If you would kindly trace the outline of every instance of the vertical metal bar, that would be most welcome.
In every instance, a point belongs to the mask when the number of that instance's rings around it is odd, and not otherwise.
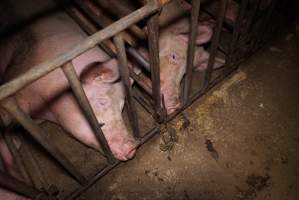
[[[221,0],[221,2],[218,15],[217,18],[215,29],[216,30],[213,36],[211,47],[210,56],[207,69],[206,70],[204,80],[204,88],[202,89],[206,90],[207,89],[210,82],[212,76],[213,68],[215,61],[215,59],[219,43],[222,29],[223,23],[224,18],[227,6],[227,4],[228,0]]]
[[[186,104],[188,101],[190,93],[192,82],[192,74],[194,62],[196,36],[197,34],[197,30],[199,14],[200,6],[200,0],[192,0],[192,7],[190,19],[190,24],[189,39],[188,43],[187,60],[186,72],[184,84],[183,93],[183,104]]]
[[[11,137],[12,137],[10,133],[10,128],[9,126],[5,132],[4,131],[3,138],[8,148],[14,159],[15,165],[16,163],[17,168],[20,173],[21,177],[26,183],[31,184],[33,183],[32,180],[29,175],[28,172],[25,167],[22,159]]]
[[[113,163],[115,160],[110,148],[99,123],[94,113],[85,93],[79,79],[71,62],[66,63],[62,68],[64,73],[68,80],[74,94],[76,98],[90,125],[104,153],[107,158],[109,163]]]
[[[161,101],[160,79],[160,72],[159,51],[159,16],[158,14],[154,14],[154,15],[150,17],[147,24],[148,34],[149,58],[151,71],[152,90],[152,94],[154,101],[155,109],[158,121],[163,121]]]
[[[114,37],[114,42],[116,46],[117,52],[118,61],[120,74],[124,85],[126,97],[126,102],[129,120],[130,120],[133,131],[135,138],[139,138],[140,137],[139,126],[138,122],[136,106],[134,106],[132,91],[130,82],[128,65],[124,41],[121,35],[120,34]]]
[[[83,184],[87,182],[85,178],[75,167],[62,153],[54,144],[51,144],[45,136],[44,130],[37,126],[34,122],[17,104],[15,100],[11,97],[1,101],[2,106],[23,126],[40,145],[44,148],[65,168],[67,172],[71,174],[79,183]]]
[[[2,171],[0,171],[0,186],[9,190],[25,196],[33,199],[41,193],[42,192],[33,187],[26,185],[24,182],[20,181],[13,177],[7,174]]]

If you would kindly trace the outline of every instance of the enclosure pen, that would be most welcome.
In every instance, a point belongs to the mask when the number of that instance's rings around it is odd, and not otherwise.
[[[240,1],[239,13],[235,22],[229,22],[225,15],[228,4],[228,0],[215,1],[212,7],[205,7],[205,1],[195,0],[190,1],[191,5],[189,19],[190,27],[186,61],[186,72],[182,81],[180,94],[181,104],[179,108],[170,114],[166,111],[164,95],[161,91],[159,43],[159,13],[171,0],[146,0],[142,7],[132,12],[124,3],[110,5],[108,0],[86,1],[75,0],[61,5],[67,13],[89,36],[82,41],[63,53],[50,60],[45,61],[10,81],[1,85],[0,90],[1,105],[19,124],[23,126],[34,139],[38,143],[56,160],[71,177],[79,183],[79,187],[66,195],[64,199],[68,200],[75,199],[121,162],[114,157],[102,130],[103,124],[99,123],[85,92],[79,77],[71,61],[88,50],[96,46],[100,47],[111,57],[117,59],[119,70],[125,93],[125,107],[132,132],[138,147],[143,144],[160,131],[162,126],[171,120],[231,73],[238,68],[239,64],[266,43],[267,30],[273,27],[269,24],[275,10],[276,0],[266,5],[263,0],[244,0]],[[43,129],[33,121],[33,119],[20,108],[13,96],[17,92],[42,77],[48,74],[57,68],[61,68],[68,82],[78,104],[89,124],[101,148],[101,152],[105,157],[107,161],[104,168],[99,169],[90,179],[84,176],[63,152],[53,142],[48,140]],[[34,178],[22,160],[9,134],[10,126],[2,135],[14,158],[21,175],[22,182],[0,170],[0,186],[32,199],[58,199],[59,189],[49,186],[25,143],[23,146],[27,153],[29,162],[33,165],[38,177]],[[207,68],[202,72],[195,72],[194,67],[196,44],[197,27],[203,13],[211,17],[215,23],[213,36],[208,50],[209,54]],[[137,101],[154,119],[154,127],[143,135],[140,125],[140,120],[136,106]],[[141,40],[147,40],[148,52],[148,58],[138,51],[137,43]],[[220,55],[225,61],[224,65],[216,69],[214,65]],[[133,59],[141,71],[137,72],[130,66],[129,57]],[[117,20],[106,14],[103,10],[109,11]],[[132,87],[131,78],[138,87]],[[38,185],[42,185],[42,189],[38,189]]]

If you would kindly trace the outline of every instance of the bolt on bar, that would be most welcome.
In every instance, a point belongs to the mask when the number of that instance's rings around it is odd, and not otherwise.
[[[12,116],[29,132],[31,136],[57,160],[78,182],[82,184],[86,183],[86,179],[85,178],[75,167],[62,153],[54,144],[51,144],[45,136],[46,135],[44,131],[37,125],[34,122],[18,105],[16,101],[11,97],[9,97],[1,102],[1,104],[9,113]]]
[[[122,37],[120,34],[114,37],[114,42],[116,46],[117,50],[117,55],[119,67],[119,70],[125,90],[126,102],[127,107],[128,115],[133,131],[135,138],[139,138],[140,137],[139,126],[138,122],[137,111],[133,101],[132,89],[131,88],[129,73],[127,58],[126,53],[124,42]]]
[[[69,62],[63,66],[62,69],[64,73],[67,78],[73,92],[80,106],[80,107],[88,120],[89,123],[104,153],[107,158],[109,163],[113,163],[114,161],[114,157],[109,146],[107,141],[101,129],[101,125],[99,124],[85,93],[79,79],[71,62]]]
[[[194,63],[195,47],[196,38],[197,32],[198,21],[200,8],[200,0],[192,0],[192,7],[190,19],[190,28],[188,44],[187,57],[187,63],[186,72],[183,91],[183,104],[186,104],[189,99],[190,92],[192,83],[192,75]]]
[[[37,65],[15,79],[4,84],[0,88],[0,100],[2,100],[13,94],[27,85],[59,67],[74,58],[97,45],[99,43],[113,36],[127,28],[132,24],[136,23],[142,19],[158,11],[163,4],[160,3],[155,0],[151,0],[144,6],[119,20],[85,39],[81,42],[73,46],[63,53],[60,54],[54,58]]]
[[[210,55],[208,63],[208,66],[205,72],[204,83],[204,90],[208,90],[207,89],[211,80],[213,70],[214,62],[215,64],[215,59],[217,52],[221,34],[224,18],[227,6],[227,4],[228,0],[221,0],[221,2],[218,15],[217,17],[215,29],[213,30],[216,30],[213,36],[211,47]]]
[[[152,95],[154,100],[154,104],[157,115],[156,117],[159,121],[163,121],[161,101],[160,78],[160,74],[159,47],[159,16],[158,14],[154,14],[148,21],[147,25],[148,31],[148,38],[149,54],[150,60],[149,58],[150,63],[151,73],[152,91]]]

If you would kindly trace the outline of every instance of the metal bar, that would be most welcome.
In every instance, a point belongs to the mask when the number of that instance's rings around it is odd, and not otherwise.
[[[38,79],[74,58],[78,56],[84,52],[92,48],[96,45],[102,41],[107,39],[113,36],[127,28],[132,24],[136,23],[142,19],[150,15],[159,10],[162,4],[161,4],[155,0],[152,0],[144,6],[119,20],[94,34],[88,37],[81,42],[75,45],[64,52],[53,58],[33,67],[25,73],[19,76],[13,80],[4,84],[0,88],[0,101],[7,97],[13,94],[27,85],[34,81]]]
[[[160,74],[159,49],[159,16],[158,14],[154,14],[148,21],[147,25],[148,33],[148,38],[149,54],[150,60],[149,58],[151,71],[152,92],[152,96],[153,96],[156,113],[156,117],[158,121],[162,121],[163,120],[161,102],[160,78]]]
[[[198,22],[200,6],[200,0],[192,0],[192,6],[190,22],[189,40],[188,42],[187,61],[186,72],[183,91],[183,104],[187,103],[187,102],[189,98],[192,82],[192,75],[194,63],[195,47],[197,31]]]
[[[25,167],[22,159],[21,156],[18,151],[11,137],[12,137],[11,132],[10,134],[11,127],[8,127],[4,133],[3,136],[5,142],[8,148],[14,159],[14,161],[20,174],[23,181],[29,184],[32,184],[33,182],[32,178],[30,177],[28,172]]]
[[[127,51],[137,62],[139,64],[145,69],[146,69],[146,71],[150,72],[150,65],[148,60],[134,48],[130,46],[126,49]]]
[[[97,32],[98,30],[96,26],[90,22],[86,16],[75,7],[71,5],[69,5],[65,7],[65,9],[68,15],[75,20],[84,31],[89,35],[91,35]],[[115,50],[113,43],[108,39],[107,39],[98,44],[109,56],[113,57],[115,53],[114,54]]]
[[[139,138],[140,136],[139,126],[137,114],[136,106],[134,105],[132,92],[129,74],[128,64],[127,59],[125,47],[123,39],[121,35],[118,35],[114,37],[114,42],[116,46],[117,50],[117,54],[119,67],[120,74],[122,79],[122,83],[124,84],[126,100],[128,115],[132,128],[135,138]]]
[[[82,184],[86,183],[86,179],[85,178],[75,167],[62,153],[54,144],[51,144],[45,136],[44,130],[37,126],[31,118],[19,107],[14,99],[10,97],[6,99],[1,102],[2,106],[24,127],[36,141],[54,157],[66,170],[69,173],[80,183]]]
[[[216,30],[213,36],[211,47],[210,55],[208,63],[208,66],[205,72],[204,83],[204,88],[205,90],[208,86],[210,82],[212,76],[213,68],[215,61],[215,59],[221,34],[223,23],[224,18],[227,6],[227,4],[228,0],[221,0],[221,2],[218,15],[217,18],[215,29]]]
[[[85,93],[79,79],[71,62],[66,63],[62,68],[64,73],[68,80],[74,94],[83,112],[88,120],[89,123],[104,153],[107,158],[109,163],[113,163],[114,161],[115,160],[104,134],[101,129],[101,126],[98,121],[94,113]]]
[[[19,180],[7,174],[0,170],[0,186],[9,190],[33,199],[38,196],[41,192],[35,188],[30,186]]]

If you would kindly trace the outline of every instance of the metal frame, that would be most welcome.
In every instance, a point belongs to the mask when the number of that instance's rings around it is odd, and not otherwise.
[[[73,66],[70,61],[81,54],[97,45],[104,49],[112,57],[116,57],[119,64],[121,78],[124,85],[126,97],[126,106],[133,133],[140,146],[160,130],[160,124],[165,123],[171,120],[237,68],[238,64],[260,47],[261,40],[255,37],[266,29],[259,27],[254,34],[250,30],[258,19],[263,19],[262,25],[267,25],[275,5],[271,4],[266,10],[265,17],[258,17],[260,13],[259,7],[261,0],[242,0],[239,15],[237,21],[233,26],[233,31],[231,39],[231,46],[226,49],[226,62],[220,74],[213,77],[215,71],[213,67],[217,53],[222,47],[222,28],[226,25],[225,12],[228,0],[221,0],[218,4],[218,10],[214,17],[216,18],[216,26],[211,43],[210,56],[207,69],[204,73],[203,86],[197,86],[196,94],[191,94],[192,80],[194,73],[192,69],[195,51],[195,40],[199,15],[202,6],[200,0],[192,0],[192,8],[190,18],[190,27],[186,74],[184,78],[182,90],[182,106],[174,113],[167,116],[164,105],[164,99],[160,89],[159,37],[159,10],[171,0],[147,0],[142,7],[132,12],[122,5],[115,5],[115,9],[111,12],[121,19],[114,21],[103,13],[99,12],[100,8],[90,0],[83,1],[75,0],[73,5],[66,6],[66,11],[90,36],[63,53],[52,59],[33,67],[25,73],[0,87],[0,105],[23,126],[43,148],[53,156],[56,160],[81,186],[67,195],[65,199],[74,199],[87,189],[99,179],[120,163],[113,156],[99,124],[92,109]],[[87,180],[53,143],[49,141],[43,136],[44,131],[19,107],[12,96],[17,92],[34,81],[61,67],[81,108],[92,128],[97,139],[108,162],[106,166],[95,174],[91,179]],[[133,102],[134,98],[154,117],[157,123],[155,127],[143,136],[141,136],[137,112]],[[0,185],[32,198],[36,198],[45,193],[29,186],[25,186],[22,182],[13,179],[0,171],[0,176],[12,181],[8,183],[0,182]],[[135,37],[142,40],[148,37],[149,59],[144,58],[135,48],[136,42]],[[151,77],[147,77],[144,73],[137,73],[128,66],[127,54],[133,58]],[[98,0],[97,2],[102,8],[111,10],[107,0]],[[147,28],[142,29],[135,24],[147,17]],[[20,169],[23,179],[30,183],[30,178],[26,173],[26,169]],[[134,79],[135,83],[143,90],[131,88],[130,77]],[[244,46],[247,40],[253,40],[251,46]],[[18,163],[21,167],[21,162],[17,155],[13,153]],[[22,190],[14,187],[10,183],[18,184]],[[247,9],[248,4],[255,5],[253,9]],[[7,143],[13,143],[10,139],[6,138]],[[11,152],[15,152],[14,148],[10,148]],[[248,33],[244,34],[244,27]]]

